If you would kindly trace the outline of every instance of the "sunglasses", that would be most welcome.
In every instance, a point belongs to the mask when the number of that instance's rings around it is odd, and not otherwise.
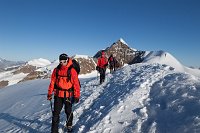
[[[60,64],[63,64],[67,63],[67,60],[60,60]]]

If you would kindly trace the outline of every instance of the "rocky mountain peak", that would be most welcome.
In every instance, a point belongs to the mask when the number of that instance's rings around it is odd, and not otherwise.
[[[112,54],[113,54],[113,55],[116,59],[118,61],[118,65],[121,66],[125,64],[130,64],[134,58],[135,56],[135,51],[134,49],[129,47],[127,43],[121,38],[119,40],[115,42],[109,47],[108,47],[104,50],[108,57]],[[101,55],[101,51],[103,50],[98,51],[95,55],[94,58],[99,58]]]

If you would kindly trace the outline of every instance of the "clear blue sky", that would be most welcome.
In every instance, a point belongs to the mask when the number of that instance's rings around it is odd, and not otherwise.
[[[200,1],[198,0],[0,0],[0,57],[11,60],[28,60],[41,57],[51,60],[57,59],[59,54],[64,52],[70,55],[79,54],[84,54],[92,56],[100,49],[105,48],[122,37],[131,47],[141,50],[163,50],[168,52],[175,56],[182,64],[189,66],[200,66]]]

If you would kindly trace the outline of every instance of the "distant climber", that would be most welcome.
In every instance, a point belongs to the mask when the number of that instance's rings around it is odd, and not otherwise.
[[[104,51],[101,52],[101,56],[102,57],[98,58],[98,61],[96,69],[100,74],[100,84],[101,84],[105,81],[105,77],[106,69],[108,64],[108,60],[107,59]]]
[[[113,56],[113,55],[112,53],[108,59],[109,64],[110,72],[111,73],[116,70],[116,60]]]

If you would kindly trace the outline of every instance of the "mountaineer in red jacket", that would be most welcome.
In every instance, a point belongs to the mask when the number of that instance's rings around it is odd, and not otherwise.
[[[108,64],[108,60],[107,59],[104,51],[101,52],[101,56],[102,57],[98,58],[97,68],[96,66],[97,71],[99,71],[100,75],[100,84],[103,84],[101,83],[105,81],[105,76],[106,68]]]
[[[80,94],[80,84],[76,70],[72,67],[69,67],[73,65],[72,61],[73,60],[69,58],[67,54],[61,54],[59,57],[60,64],[59,64],[57,68],[55,68],[52,74],[51,79],[51,80],[48,91],[47,99],[50,100],[52,99],[52,94],[54,91],[54,107],[52,120],[52,124],[51,133],[58,133],[58,129],[60,116],[61,109],[62,111],[63,103],[65,106],[65,112],[67,116],[66,126],[69,131],[72,129],[73,114],[72,109],[72,105],[73,103],[77,103],[79,102]]]

